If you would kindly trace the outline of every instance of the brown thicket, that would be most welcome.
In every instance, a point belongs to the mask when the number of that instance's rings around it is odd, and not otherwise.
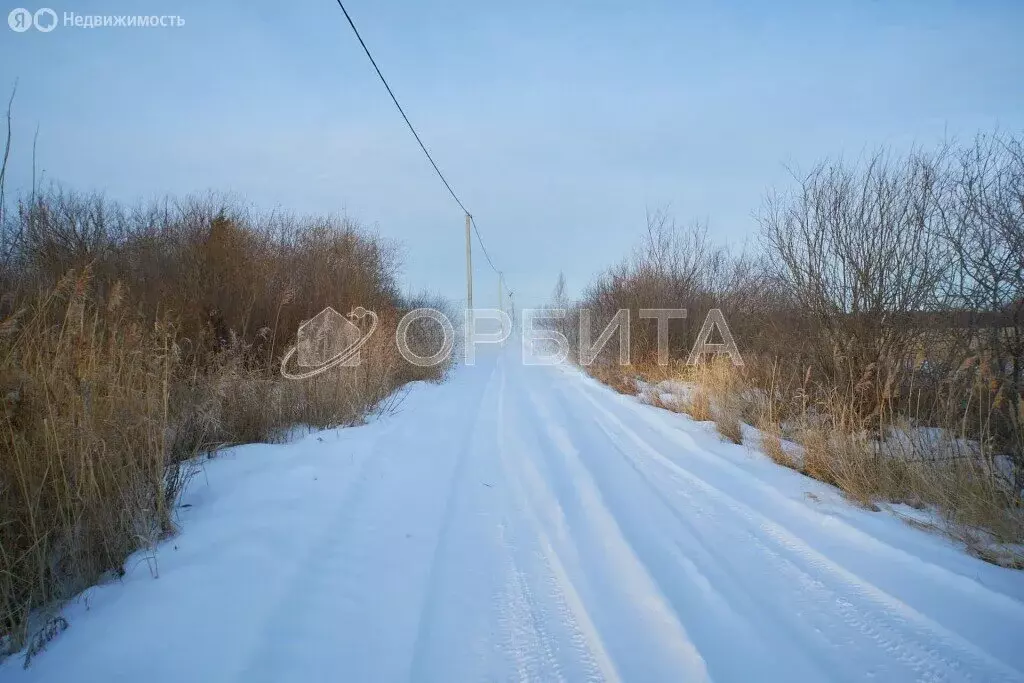
[[[195,467],[195,456],[232,443],[280,440],[295,426],[326,427],[359,423],[374,411],[387,410],[400,396],[395,390],[414,379],[439,379],[446,367],[417,368],[398,355],[393,331],[404,310],[439,300],[422,297],[408,301],[398,293],[399,248],[346,219],[255,213],[230,200],[213,196],[130,207],[95,196],[54,189],[23,198],[5,214],[0,235],[0,560],[0,643],[17,648],[26,642],[31,615],[38,607],[58,603],[110,572],[119,573],[128,554],[173,532],[175,499]],[[358,304],[379,313],[382,327],[363,350],[361,366],[336,369],[305,381],[284,380],[279,373],[280,357],[294,341],[299,324],[329,305],[344,314]],[[426,355],[437,350],[436,329],[420,325],[411,331],[412,342]]]
[[[571,308],[591,310],[592,339],[621,307],[631,310],[631,366],[617,370],[614,339],[590,369],[599,377],[660,380],[672,375],[695,384],[688,398],[674,404],[701,419],[714,419],[725,438],[738,441],[737,415],[762,430],[761,444],[772,459],[834,484],[858,502],[893,501],[935,506],[963,539],[987,534],[1003,541],[1024,541],[1021,500],[1024,473],[1024,138],[996,131],[963,144],[946,144],[934,151],[880,152],[860,162],[826,161],[795,177],[789,190],[768,194],[759,215],[761,245],[737,252],[714,245],[704,225],[677,226],[664,212],[649,216],[646,233],[636,253],[598,277]],[[708,308],[721,308],[746,362],[741,370],[718,364],[694,368],[682,367]],[[688,320],[671,323],[669,369],[656,367],[655,321],[638,319],[640,308],[688,308]],[[573,339],[577,316],[562,324]],[[803,448],[783,448],[784,438]]]

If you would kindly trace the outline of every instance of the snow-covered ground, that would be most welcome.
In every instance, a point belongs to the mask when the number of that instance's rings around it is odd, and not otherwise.
[[[557,680],[702,681],[1024,680],[1024,573],[988,565],[886,513],[850,507],[831,488],[778,466],[748,448],[723,443],[710,427],[614,393],[568,367],[523,367],[511,345],[503,354],[481,355],[475,367],[459,367],[444,386],[415,386],[398,413],[363,427],[314,433],[288,445],[236,447],[207,462],[183,499],[180,534],[150,554],[133,556],[124,579],[94,588],[64,610],[70,624],[24,671],[18,656],[0,665],[2,681],[409,681]]]

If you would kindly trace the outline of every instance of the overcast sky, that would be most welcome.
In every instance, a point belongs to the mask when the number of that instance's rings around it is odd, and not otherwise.
[[[991,0],[728,2],[556,0],[509,3],[460,0],[348,0],[346,5],[403,105],[451,183],[475,216],[489,250],[522,303],[544,301],[562,269],[573,292],[628,251],[643,230],[645,209],[668,206],[679,220],[706,219],[721,241],[737,243],[756,234],[753,216],[767,187],[786,185],[786,165],[805,168],[825,155],[855,157],[881,145],[935,144],[947,135],[969,136],[979,129],[1024,130],[1024,2]],[[24,186],[29,176],[32,133],[39,126],[38,160],[48,179],[126,200],[215,189],[233,192],[258,206],[308,212],[342,212],[405,244],[405,284],[458,298],[464,295],[463,217],[423,157],[332,0],[160,1],[78,0],[50,5],[57,13],[181,15],[186,25],[174,28],[57,28],[51,32],[0,30],[0,86],[6,93],[18,77],[11,184]],[[493,305],[497,285],[476,251],[477,305]],[[22,1],[1,0],[4,17],[15,7],[39,8]]]

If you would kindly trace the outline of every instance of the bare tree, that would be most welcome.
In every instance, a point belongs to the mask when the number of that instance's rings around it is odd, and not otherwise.
[[[5,188],[7,167],[12,141],[12,111],[13,103],[17,90],[17,81],[15,81],[8,103],[6,114],[6,132],[3,156],[0,162],[0,240],[0,247],[3,251],[5,270],[7,265],[11,248],[9,241],[10,237],[8,233]]]
[[[893,376],[912,355],[920,330],[914,318],[933,306],[939,286],[945,279],[946,269],[937,223],[940,213],[938,203],[943,154],[926,155],[917,151],[901,159],[880,151],[859,167],[833,161],[820,164],[799,181],[795,194],[770,196],[759,218],[776,279],[785,286],[809,326],[805,338],[815,366],[837,386],[859,387],[866,408],[883,388],[896,380]]]
[[[569,307],[569,301],[567,291],[567,287],[564,272],[560,272],[555,287],[552,294],[551,303],[553,308],[559,308],[564,309]]]
[[[995,402],[1002,408],[988,419],[999,448],[1017,457],[1019,482],[1024,486],[1024,443],[1021,398],[1024,380],[1024,152],[1021,138],[998,132],[976,136],[972,143],[959,150],[952,163],[941,226],[952,268],[945,287],[946,303],[957,319],[961,356],[975,359],[984,367],[985,375],[996,379],[1001,400]]]

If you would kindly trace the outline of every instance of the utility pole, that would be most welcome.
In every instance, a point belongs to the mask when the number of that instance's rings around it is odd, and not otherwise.
[[[472,316],[473,302],[472,267],[471,232],[471,222],[472,218],[470,214],[466,212],[465,221],[466,264],[467,288],[467,309]]]
[[[509,295],[511,310],[511,314],[512,326],[514,332],[516,328],[516,311],[515,306],[514,293],[510,291]]]
[[[499,270],[498,275],[498,297],[497,301],[499,310],[504,311],[503,299],[502,282],[502,274]],[[503,348],[506,343],[503,339],[502,346]]]

